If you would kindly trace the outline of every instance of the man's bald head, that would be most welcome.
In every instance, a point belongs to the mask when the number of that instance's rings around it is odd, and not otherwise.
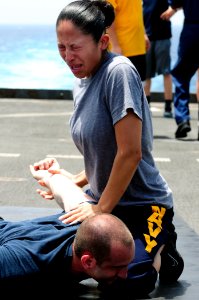
[[[86,251],[91,252],[99,264],[100,264],[105,260],[109,259],[110,256],[112,243],[113,241],[119,243],[130,250],[134,252],[134,243],[133,238],[131,233],[125,224],[118,218],[112,214],[102,213],[86,219],[82,223],[77,231],[76,236],[74,242],[74,246],[75,254],[80,258],[82,254]]]

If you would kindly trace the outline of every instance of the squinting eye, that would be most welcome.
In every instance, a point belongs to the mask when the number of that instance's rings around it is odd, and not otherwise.
[[[80,47],[78,46],[75,46],[71,47],[72,52],[73,51],[76,51],[80,49]]]
[[[62,51],[65,50],[65,46],[61,45],[58,45],[58,49]]]

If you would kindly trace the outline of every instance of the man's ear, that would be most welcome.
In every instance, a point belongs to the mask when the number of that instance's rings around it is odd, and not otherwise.
[[[88,252],[88,253],[83,254],[81,258],[81,262],[83,267],[85,270],[89,270],[95,267],[96,265],[96,260],[91,253]]]
[[[109,35],[107,34],[103,34],[100,40],[101,44],[101,49],[104,50],[108,48],[109,44]]]

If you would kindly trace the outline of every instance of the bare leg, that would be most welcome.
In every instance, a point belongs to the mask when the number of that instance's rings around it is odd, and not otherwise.
[[[150,105],[151,98],[150,94],[151,84],[151,79],[149,78],[145,80],[144,85],[144,89],[147,99],[147,100]]]
[[[198,68],[197,74],[196,87],[196,96],[198,103],[199,101],[199,70]]]
[[[164,92],[165,106],[164,117],[172,118],[170,117],[174,116],[172,114],[172,97],[173,99],[172,90],[172,78],[170,74],[165,74],[164,76],[163,74],[164,82]]]
[[[158,272],[160,271],[161,263],[161,253],[164,247],[164,245],[162,245],[156,254],[154,258],[153,266],[156,270]]]
[[[172,78],[170,74],[166,74],[162,77],[164,77],[164,97],[165,101],[168,100],[172,100],[173,96],[172,95]]]

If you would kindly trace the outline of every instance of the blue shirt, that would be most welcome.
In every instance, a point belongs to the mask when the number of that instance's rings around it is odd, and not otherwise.
[[[72,250],[72,244],[74,240],[75,234],[80,224],[72,225],[67,225],[58,220],[58,219],[61,214],[54,215],[35,219],[15,222],[5,221],[0,221],[0,286],[6,282],[14,282],[15,278],[17,282],[29,279],[32,284],[41,280],[48,282],[62,281],[66,282],[69,280],[74,279],[71,272]]]
[[[184,12],[185,20],[185,22],[190,23],[199,23],[199,1],[197,0],[168,0],[171,2],[171,6],[174,8],[182,7]]]
[[[152,41],[170,39],[172,35],[171,32],[171,21],[162,20],[160,17],[161,14],[168,9],[169,5],[168,0],[143,0],[143,11],[145,30],[147,35],[151,42]]]

